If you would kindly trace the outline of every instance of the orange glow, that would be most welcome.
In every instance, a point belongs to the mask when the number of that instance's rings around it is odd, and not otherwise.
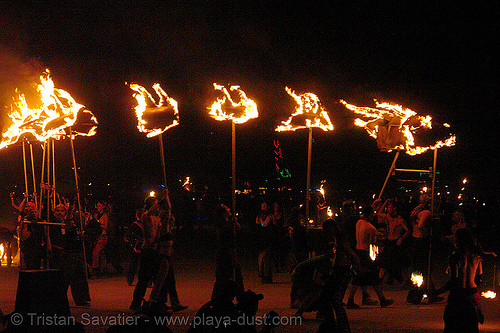
[[[2,133],[2,140],[0,144],[0,149],[15,143],[24,135],[32,136],[41,143],[51,137],[58,138],[66,135],[65,129],[79,123],[78,119],[83,119],[81,129],[72,134],[76,134],[89,136],[94,135],[97,124],[97,120],[94,116],[91,111],[85,109],[85,106],[78,103],[73,99],[69,93],[61,89],[56,88],[50,76],[49,69],[40,76],[40,84],[37,85],[37,95],[38,105],[33,108],[28,105],[25,95],[18,92],[14,98],[14,102],[11,106],[11,110],[8,115],[11,121],[10,125],[5,132]]]
[[[130,84],[129,88],[136,92],[133,96],[136,100],[138,104],[135,108],[135,111],[138,121],[137,127],[140,132],[147,133],[147,137],[154,137],[179,124],[179,118],[178,105],[177,101],[169,97],[159,84],[155,83],[152,87],[158,97],[158,101],[142,86],[135,84]],[[161,121],[151,121],[152,118],[158,119],[157,115],[161,117]],[[165,124],[165,119],[168,122]]]
[[[217,98],[216,100],[209,109],[209,115],[213,118],[219,121],[228,120],[232,120],[234,123],[239,124],[244,123],[250,119],[258,118],[259,115],[256,103],[252,99],[248,98],[244,92],[240,88],[240,86],[230,86],[229,91],[226,87],[214,83],[214,89],[224,92],[222,96]],[[237,92],[237,99],[233,98],[230,92]]]
[[[304,128],[317,127],[325,131],[333,130],[333,126],[327,113],[321,105],[319,98],[314,93],[305,93],[297,96],[294,91],[287,87],[285,89],[290,96],[293,97],[297,104],[295,111],[289,118],[287,121],[283,121],[281,125],[276,128],[276,131],[293,131]],[[291,124],[295,117],[301,124]]]
[[[392,149],[405,150],[408,155],[415,155],[446,146],[454,146],[456,142],[456,136],[450,135],[446,140],[437,142],[433,145],[425,147],[415,146],[414,133],[421,128],[432,129],[432,118],[429,116],[420,116],[414,111],[408,108],[404,108],[400,105],[394,105],[387,103],[380,103],[375,100],[376,108],[366,107],[360,107],[353,105],[341,100],[340,102],[348,109],[363,117],[355,119],[355,125],[361,127],[365,128],[369,135],[378,140],[382,127],[387,128],[387,139],[383,144],[383,150],[391,151]],[[389,133],[392,128],[396,128],[399,138],[395,137],[395,141],[389,141]],[[449,127],[449,124],[443,124],[444,127]]]
[[[486,292],[482,292],[481,295],[482,297],[492,299],[496,298],[496,293],[492,291],[488,291]]]
[[[411,280],[415,286],[420,287],[423,283],[423,275],[418,272],[413,272],[411,276]]]
[[[3,244],[0,244],[0,265],[1,263],[4,259],[4,248]]]
[[[378,246],[371,244],[370,245],[370,252],[369,250],[370,257],[372,261],[375,261],[379,253],[379,249]]]

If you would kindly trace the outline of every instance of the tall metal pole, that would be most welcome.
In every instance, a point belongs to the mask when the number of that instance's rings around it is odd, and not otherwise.
[[[75,182],[75,188],[77,197],[78,211],[79,213],[80,227],[82,238],[83,256],[85,267],[85,273],[87,280],[88,278],[87,263],[85,243],[85,240],[83,236],[84,230],[84,226],[81,202],[78,178],[77,168],[75,154],[74,144],[73,142],[74,138],[72,134],[72,130],[70,126],[69,130],[70,136],[70,142],[74,172]]]
[[[394,171],[395,169],[396,162],[399,156],[400,152],[400,150],[397,150],[393,161],[391,165],[390,169],[388,173],[378,198],[379,200],[382,196],[384,191],[390,177]]]
[[[35,194],[36,192],[36,183],[35,170],[34,165],[33,150],[31,142],[29,145],[30,149],[31,163],[32,170],[33,184],[33,188]],[[35,199],[35,204],[36,202],[36,197]]]
[[[308,153],[307,168],[306,189],[306,215],[307,223],[309,223],[310,201],[310,196],[309,192],[310,188],[311,164],[312,158],[312,126],[307,129],[309,130],[308,135]]]
[[[432,222],[430,226],[429,244],[428,261],[428,274],[427,278],[428,284],[428,289],[430,290],[434,289],[431,277],[431,270],[432,264],[431,266],[432,251],[433,231],[433,227],[435,220],[436,222],[435,215],[435,184],[436,178],[437,156],[437,150],[439,149],[434,149],[434,154],[432,172],[431,198],[431,214]]]
[[[236,216],[236,126],[234,121],[232,121],[232,174],[232,179],[231,194],[232,204],[233,216]]]
[[[55,211],[56,200],[56,196],[55,189],[56,181],[55,162],[55,145],[54,141],[56,141],[52,138],[52,180],[52,184],[54,188],[54,191],[52,192],[53,196],[52,206]]]
[[[47,193],[47,207],[46,205],[47,213],[47,220],[45,221],[49,222],[50,218],[50,207],[51,209],[50,202],[51,191],[50,188],[50,175],[51,177],[50,170],[50,163],[51,151],[50,147],[51,145],[51,141],[50,143],[51,138],[48,139],[47,150],[47,184],[48,188]]]
[[[26,156],[25,145],[25,140],[22,141],[23,159],[24,172],[25,186],[25,193],[28,194],[28,189],[27,172]]]
[[[164,152],[163,141],[163,136],[161,132],[158,137],[159,139],[160,152],[161,162],[163,173],[163,179],[165,188],[167,188],[167,187],[166,168]]]
[[[41,172],[41,184],[43,184],[44,178],[45,167],[46,149],[47,144],[45,140],[43,147],[43,152]],[[41,210],[43,193],[43,189],[41,185],[40,188],[40,195],[39,193],[40,199],[39,205],[38,207],[39,211]]]

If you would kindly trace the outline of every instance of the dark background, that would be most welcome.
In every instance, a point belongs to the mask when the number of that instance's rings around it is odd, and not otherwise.
[[[314,129],[312,185],[317,188],[324,179],[334,202],[346,197],[350,191],[370,195],[379,192],[394,155],[378,151],[375,140],[353,125],[354,115],[337,102],[340,98],[357,105],[373,105],[373,99],[400,104],[449,125],[457,137],[456,147],[440,149],[438,153],[439,188],[443,190],[446,184],[458,194],[463,177],[468,177],[467,191],[492,205],[498,201],[498,141],[496,133],[498,124],[498,56],[493,50],[498,41],[498,14],[491,1],[441,1],[427,5],[385,1],[318,4],[314,2],[249,2],[245,5],[222,1],[171,2],[162,1],[38,2],[4,2],[0,4],[0,92],[4,127],[10,99],[16,88],[25,92],[45,68],[49,68],[57,87],[64,89],[95,114],[99,122],[98,133],[92,138],[76,138],[75,147],[82,187],[89,192],[109,195],[128,194],[139,202],[145,192],[163,182],[157,138],[149,139],[137,131],[133,100],[125,82],[135,82],[147,87],[158,81],[167,93],[179,102],[180,125],[163,134],[169,187],[178,187],[179,179],[190,176],[197,190],[228,201],[231,171],[231,124],[210,119],[206,108],[214,101],[213,82],[237,84],[258,104],[260,117],[237,126],[237,178],[240,189],[246,181],[254,188],[276,183],[273,139],[279,139],[283,154],[283,163],[293,176],[284,183],[299,191],[305,188],[307,152],[307,131],[276,133],[273,129],[293,112],[294,103],[284,90],[285,85],[298,92],[313,92],[319,96],[335,127],[333,133]],[[22,193],[24,184],[21,145],[0,150],[2,201],[8,207],[8,192]],[[74,188],[69,141],[56,142],[57,185],[63,192]],[[432,165],[431,152],[418,156],[401,156],[397,167],[426,169]],[[35,168],[39,174],[41,147],[35,145]],[[401,184],[393,180],[389,192]],[[2,214],[2,220],[10,219],[7,212]],[[137,205],[132,198],[126,206]]]

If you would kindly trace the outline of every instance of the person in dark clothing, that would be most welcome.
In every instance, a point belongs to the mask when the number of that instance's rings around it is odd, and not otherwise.
[[[141,219],[143,209],[141,208],[136,210],[136,219],[130,226],[125,237],[125,242],[129,245],[130,253],[130,259],[129,266],[127,274],[127,282],[129,286],[133,286],[134,279],[139,267],[140,254],[143,240],[143,229]]]
[[[63,223],[62,228],[58,226],[51,226],[49,235],[50,243],[50,261],[51,267],[62,271],[64,280],[65,290],[71,287],[71,292],[76,305],[79,306],[86,306],[90,305],[90,296],[88,283],[85,271],[86,268],[83,256],[83,247],[81,237],[78,228],[72,219],[68,218],[65,205],[60,204],[55,207],[54,214],[56,223]]]
[[[303,261],[307,260],[309,256],[309,247],[308,243],[307,230],[305,225],[305,212],[298,207],[294,209],[292,219],[290,220],[289,231],[291,242],[291,254],[292,258],[291,259],[290,272],[292,272],[296,265]]]
[[[449,258],[450,277],[449,284],[450,291],[446,307],[444,313],[445,333],[466,332],[470,333],[479,332],[478,323],[484,323],[484,317],[479,302],[479,294],[478,287],[481,279],[482,271],[482,260],[470,229],[464,228],[459,228],[456,232],[455,237],[456,251],[451,254]]]
[[[30,270],[36,270],[41,268],[42,261],[46,256],[46,249],[45,245],[47,232],[46,226],[38,224],[39,220],[37,207],[34,202],[28,201],[25,205],[23,210],[21,213],[21,220],[19,228],[20,249],[21,251],[23,265],[23,269]]]
[[[244,292],[243,278],[236,251],[236,230],[240,227],[235,217],[233,217],[229,208],[222,204],[216,208],[215,216],[218,240],[218,245],[216,257],[216,280],[213,288],[212,299],[223,293],[223,287],[225,283],[230,280],[235,282],[237,294],[240,294]]]
[[[277,237],[277,228],[274,215],[266,201],[261,204],[261,210],[256,219],[256,225],[258,226],[260,234],[260,238],[262,241],[262,247],[258,259],[258,274],[261,279],[261,282],[267,284],[273,282],[272,268],[273,262],[273,249],[275,245]]]

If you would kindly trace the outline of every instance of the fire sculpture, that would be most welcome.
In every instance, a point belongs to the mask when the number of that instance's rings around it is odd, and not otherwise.
[[[421,154],[429,150],[434,150],[446,146],[451,146],[455,145],[456,137],[451,135],[443,141],[439,141],[432,145],[424,147],[418,146],[415,143],[414,133],[421,128],[432,129],[432,118],[429,116],[420,116],[413,110],[397,105],[375,101],[377,108],[365,107],[360,107],[353,105],[341,100],[340,102],[348,109],[361,116],[355,120],[355,125],[361,127],[365,128],[369,135],[376,139],[379,147],[382,151],[403,150],[408,154],[413,155]],[[444,127],[449,127],[449,124],[443,124]]]
[[[255,119],[259,116],[256,102],[246,96],[246,94],[242,91],[238,85],[230,86],[229,90],[224,86],[214,83],[213,85],[215,90],[221,91],[223,94],[221,97],[217,97],[216,101],[209,107],[209,115],[213,118],[219,121],[227,120],[231,120],[232,126],[232,186],[231,190],[233,214],[236,214],[236,128],[235,124],[241,124],[246,122],[250,119]],[[231,92],[236,92],[237,96],[233,97]]]
[[[50,76],[49,69],[40,76],[40,84],[37,85],[37,92],[39,104],[32,109],[28,104],[25,95],[19,92],[14,98],[14,102],[8,115],[11,121],[10,126],[2,134],[2,140],[0,143],[0,149],[18,142],[20,138],[26,135],[32,136],[38,141],[43,142],[52,137],[59,138],[65,135],[65,129],[77,125],[82,124],[82,129],[75,134],[90,136],[94,134],[97,123],[95,116],[82,105],[76,102],[69,93],[61,89],[56,88]]]
[[[318,96],[312,93],[306,93],[298,95],[288,87],[284,88],[290,96],[295,100],[297,104],[295,112],[291,115],[287,121],[283,121],[281,125],[276,128],[276,131],[294,131],[298,129],[317,127],[325,131],[332,130],[334,128],[327,113],[321,105]]]
[[[177,101],[167,95],[167,94],[161,87],[159,83],[154,83],[153,89],[158,97],[157,102],[155,99],[144,87],[137,84],[130,84],[129,88],[136,92],[133,96],[137,102],[137,106],[135,107],[135,111],[138,121],[138,125],[137,126],[140,132],[147,133],[147,137],[153,137],[158,135],[175,126],[179,125],[179,118],[178,105]]]
[[[299,129],[307,128],[309,132],[308,141],[307,181],[306,188],[306,215],[309,220],[309,198],[311,165],[312,153],[312,129],[315,127],[322,129],[324,131],[330,131],[334,128],[327,113],[321,105],[318,96],[312,93],[306,93],[298,95],[288,87],[284,88],[290,96],[295,100],[296,104],[295,112],[285,121],[274,130],[279,132],[284,131],[295,131]]]
[[[242,91],[238,85],[230,86],[229,90],[224,86],[214,83],[214,89],[224,92],[222,96],[217,98],[210,108],[209,115],[218,121],[229,120],[236,124],[241,124],[246,122],[250,119],[258,118],[258,113],[257,104],[251,99],[247,97],[244,91]],[[238,96],[233,97],[230,92],[235,92]]]

